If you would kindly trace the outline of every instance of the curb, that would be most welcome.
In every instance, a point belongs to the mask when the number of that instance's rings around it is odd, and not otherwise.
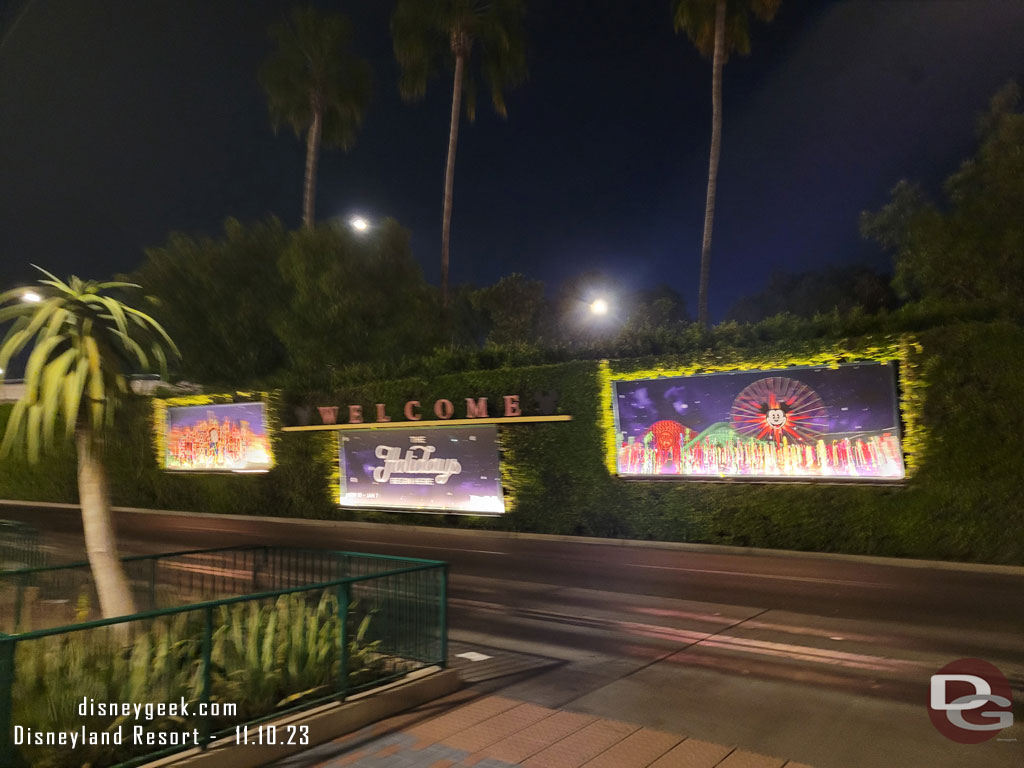
[[[775,549],[678,542],[606,538],[461,528],[444,528],[431,526],[401,525],[402,529],[417,533],[499,539],[639,548],[714,554],[808,559],[869,564],[881,566],[952,571],[1024,577],[1024,566],[919,559]],[[267,522],[284,525],[299,525],[361,530],[384,530],[395,528],[394,524],[357,521],[342,521],[266,516],[232,515],[116,506],[111,508],[114,512],[147,515],[172,515],[212,520]],[[78,504],[8,500],[0,500],[0,506],[76,510],[80,508]]]
[[[308,727],[309,740],[307,744],[240,745],[232,738],[220,741],[204,750],[196,748],[144,764],[140,768],[164,768],[168,766],[181,766],[185,768],[256,768],[308,750],[406,710],[453,693],[462,686],[456,670],[431,667],[416,672],[397,682],[345,701],[328,704],[265,723],[263,727],[276,726],[278,733],[285,733],[287,728]]]

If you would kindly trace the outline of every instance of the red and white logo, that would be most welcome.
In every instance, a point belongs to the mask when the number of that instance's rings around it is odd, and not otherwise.
[[[934,726],[947,738],[962,744],[978,744],[992,738],[1013,723],[1011,688],[1006,678],[994,665],[979,659],[961,659],[947,665],[930,679],[929,715]]]

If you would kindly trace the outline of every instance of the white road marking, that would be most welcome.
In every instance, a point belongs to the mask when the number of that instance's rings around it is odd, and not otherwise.
[[[464,653],[456,654],[456,658],[463,658],[473,662],[477,662],[486,660],[493,657],[476,652],[470,651]]]

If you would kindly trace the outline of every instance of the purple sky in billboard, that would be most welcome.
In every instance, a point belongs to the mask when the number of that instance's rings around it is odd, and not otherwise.
[[[393,509],[399,511],[429,510],[479,514],[500,514],[504,512],[496,428],[492,426],[452,427],[415,427],[407,429],[365,430],[347,432],[339,436],[339,459],[341,463],[341,505]]]

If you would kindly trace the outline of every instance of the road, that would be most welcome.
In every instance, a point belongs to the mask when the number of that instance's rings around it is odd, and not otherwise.
[[[508,537],[433,529],[186,515],[117,513],[118,533],[131,553],[254,543],[356,550],[447,560],[451,565],[450,620],[453,655],[471,650],[491,658],[476,662],[455,658],[470,682],[515,698],[633,722],[828,768],[897,766],[997,768],[1024,764],[1024,573],[971,571],[895,565],[836,558],[741,554]],[[963,747],[944,738],[931,726],[926,709],[929,677],[953,659],[982,658],[999,667],[1014,687],[1017,723],[986,744]],[[75,511],[4,508],[0,516],[30,522],[52,535],[69,557],[80,544],[80,521]]]

